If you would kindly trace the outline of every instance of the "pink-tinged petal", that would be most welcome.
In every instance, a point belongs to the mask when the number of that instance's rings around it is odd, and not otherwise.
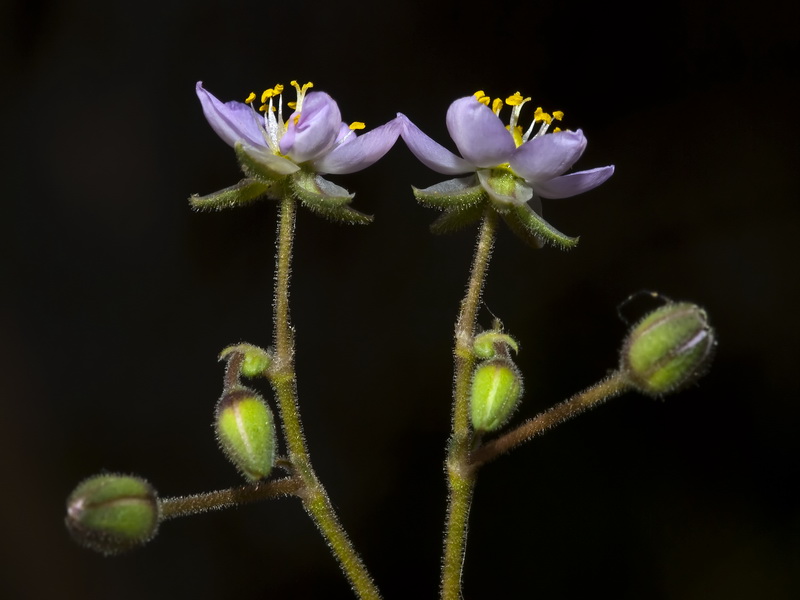
[[[445,148],[426,135],[403,114],[398,113],[397,118],[402,127],[400,134],[410,151],[424,164],[431,169],[440,173],[451,175],[464,174],[475,170],[474,166]]]
[[[511,134],[505,127],[498,116],[489,107],[479,102],[473,95],[454,101],[448,109],[446,118],[447,128],[461,155],[469,162],[478,168],[490,168],[508,162],[516,147]]]
[[[237,141],[243,141],[252,146],[261,147],[266,146],[262,126],[262,120],[249,105],[234,101],[223,103],[202,87],[202,82],[196,82],[196,92],[201,104],[205,117],[214,131],[229,145],[233,147]]]
[[[532,185],[535,192],[542,197],[551,199],[566,198],[588,191],[604,183],[614,172],[614,165],[573,173],[555,178],[544,182],[533,182]]]
[[[586,139],[581,130],[575,132],[565,131],[543,135],[532,139],[518,147],[511,157],[510,164],[513,171],[530,182],[543,182],[563,174],[578,160],[585,150],[587,143]]]
[[[301,114],[293,113],[288,119],[288,127],[280,141],[280,149],[281,153],[290,157],[294,162],[301,163],[315,159],[321,156],[331,148],[335,142],[342,122],[340,111],[336,102],[327,94],[323,92],[311,92],[304,97]]]
[[[346,174],[364,169],[383,157],[394,144],[400,132],[402,125],[397,118],[360,136],[356,136],[355,131],[351,131],[349,136],[345,138],[327,154],[313,163],[314,170],[319,173]]]

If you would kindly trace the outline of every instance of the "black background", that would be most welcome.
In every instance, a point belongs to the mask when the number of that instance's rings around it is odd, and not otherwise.
[[[798,480],[797,371],[798,91],[796,4],[672,1],[627,8],[611,3],[533,2],[471,5],[454,2],[317,3],[14,1],[0,6],[3,132],[1,245],[4,287],[0,317],[2,380],[2,586],[14,598],[351,598],[351,592],[299,502],[287,499],[167,523],[148,548],[108,560],[74,545],[63,528],[64,498],[82,478],[104,470],[142,474],[166,497],[237,485],[240,479],[215,446],[210,424],[223,373],[215,354],[232,341],[270,345],[275,204],[216,214],[192,213],[185,199],[230,185],[240,177],[233,153],[206,124],[193,89],[197,79],[224,101],[292,79],[310,80],[338,100],[345,118],[377,126],[401,111],[450,148],[443,118],[450,101],[483,88],[492,98],[520,91],[548,110],[564,110],[567,128],[583,128],[590,145],[577,168],[616,164],[617,174],[601,188],[573,199],[544,202],[547,219],[582,242],[574,251],[530,250],[504,229],[499,238],[483,300],[521,342],[520,364],[528,385],[520,421],[593,383],[614,366],[625,328],[615,309],[629,294],[646,289],[704,305],[719,335],[719,349],[713,369],[698,385],[661,403],[630,394],[547,434],[483,470],[477,486],[465,570],[465,597],[713,599],[800,598],[800,499],[791,482]],[[357,193],[354,206],[377,217],[368,228],[331,224],[304,211],[299,215],[292,294],[301,406],[312,456],[336,508],[387,598],[436,597],[445,497],[442,462],[449,423],[452,326],[468,272],[475,230],[437,238],[426,229],[437,214],[414,203],[409,185],[428,186],[444,178],[417,163],[401,143],[369,171],[332,179]]]

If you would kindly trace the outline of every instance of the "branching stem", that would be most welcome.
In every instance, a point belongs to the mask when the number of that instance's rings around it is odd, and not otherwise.
[[[441,600],[461,600],[462,565],[464,558],[468,518],[475,481],[475,472],[469,468],[469,452],[473,438],[469,416],[469,389],[476,358],[473,351],[476,317],[492,251],[498,218],[494,210],[487,210],[483,219],[474,256],[466,294],[461,303],[459,314],[456,322],[454,355],[455,363],[452,432],[446,465],[448,489],[448,505],[441,586]]]
[[[289,456],[295,475],[303,483],[299,492],[305,509],[325,538],[357,595],[362,600],[380,600],[380,593],[342,527],[323,487],[314,472],[306,445],[297,400],[296,376],[294,366],[294,336],[290,322],[289,291],[293,237],[295,226],[296,200],[287,194],[281,201],[275,278],[276,282],[274,302],[275,362],[270,378],[276,395]]]

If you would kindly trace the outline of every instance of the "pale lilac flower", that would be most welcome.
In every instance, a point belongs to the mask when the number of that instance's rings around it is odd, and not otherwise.
[[[231,101],[223,103],[210,93],[198,81],[196,89],[204,114],[212,128],[226,143],[235,149],[246,178],[234,186],[207,196],[193,196],[190,200],[194,207],[202,209],[217,209],[244,204],[261,197],[278,198],[289,196],[294,197],[313,210],[331,219],[355,223],[368,223],[371,218],[347,206],[353,197],[348,191],[320,176],[324,174],[347,174],[366,168],[382,157],[393,146],[403,125],[397,118],[360,136],[355,131],[364,128],[364,123],[356,122],[349,125],[342,122],[340,110],[336,102],[325,92],[307,92],[314,85],[310,82],[302,86],[292,80],[291,85],[297,90],[297,101],[286,103],[292,113],[284,119],[282,96],[284,86],[278,85],[262,92],[258,110],[253,105],[257,97],[254,92],[243,102]]]
[[[262,116],[253,106],[254,94],[244,103],[235,101],[221,102],[198,82],[195,87],[205,115],[212,128],[226,143],[233,147],[239,142],[246,153],[276,175],[287,175],[298,171],[302,166],[315,173],[346,174],[364,169],[378,160],[392,147],[400,132],[400,123],[396,119],[358,137],[355,130],[364,126],[360,123],[347,124],[342,122],[339,106],[326,92],[307,92],[312,84],[301,85],[291,82],[297,91],[297,102],[288,105],[295,110],[284,121],[282,101],[283,85],[272,88],[262,94]],[[277,97],[277,108],[274,101]]]
[[[415,193],[421,201],[453,211],[476,205],[481,197],[488,197],[493,207],[509,221],[522,219],[527,228],[536,228],[535,236],[549,238],[547,231],[537,231],[540,225],[562,237],[556,243],[570,246],[569,239],[541,219],[540,198],[565,198],[590,190],[606,181],[614,173],[614,165],[566,174],[584,152],[587,141],[581,130],[548,132],[553,120],[560,120],[564,113],[547,114],[537,107],[530,126],[525,132],[518,123],[522,106],[530,100],[517,93],[503,101],[497,97],[489,107],[490,99],[481,91],[474,95],[456,100],[449,107],[446,118],[447,128],[461,156],[449,151],[425,134],[404,115],[397,114],[403,125],[401,135],[412,153],[428,167],[438,172],[451,175],[468,174],[473,175],[446,181]],[[501,121],[499,114],[505,104],[513,108],[508,126]],[[537,215],[531,216],[527,204],[531,200]],[[541,223],[532,225],[537,218]]]

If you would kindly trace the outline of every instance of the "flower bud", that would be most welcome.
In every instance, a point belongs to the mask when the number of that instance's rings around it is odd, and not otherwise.
[[[221,448],[228,458],[247,479],[254,481],[265,478],[269,475],[275,460],[275,429],[271,411],[264,400],[254,391],[243,388],[238,388],[225,394],[218,403],[215,422],[216,432]]]
[[[482,333],[476,336],[473,343],[473,349],[476,356],[482,359],[491,359],[497,356],[508,356],[508,347],[512,348],[518,354],[518,344],[512,337],[497,330],[491,330]]]
[[[479,364],[475,371],[472,382],[470,401],[471,419],[474,429],[479,432],[494,431],[506,423],[517,406],[522,395],[522,379],[515,365],[510,360],[500,358]]]
[[[79,484],[68,498],[67,507],[66,526],[77,543],[106,555],[117,554],[143,545],[155,536],[160,520],[160,504],[155,491],[147,481],[137,477],[111,474],[93,476]]]
[[[620,367],[632,385],[643,393],[655,397],[673,392],[691,383],[704,373],[710,362],[716,343],[714,332],[709,325],[705,311],[692,303],[674,303],[670,302],[647,315],[630,331],[622,349]]]
[[[242,343],[226,347],[219,355],[219,360],[228,360],[228,368],[231,368],[234,356],[240,356],[240,361],[238,364],[239,374],[246,377],[251,378],[265,375],[272,361],[272,357],[268,351],[254,345],[246,343]]]

